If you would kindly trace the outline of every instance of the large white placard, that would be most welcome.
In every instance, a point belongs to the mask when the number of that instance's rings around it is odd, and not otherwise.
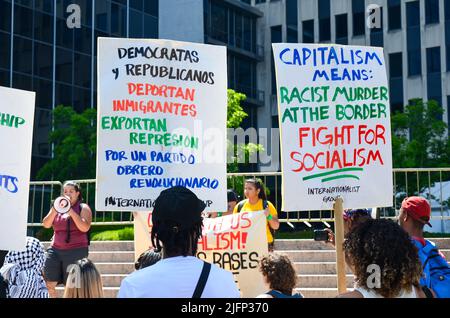
[[[207,204],[205,211],[226,211],[226,129],[227,87],[226,47],[165,40],[98,38],[98,111],[97,172],[96,210],[125,211],[149,211],[161,190],[178,185],[189,188]]]
[[[243,212],[216,218],[208,218],[203,220],[203,235],[198,244],[197,257],[232,272],[241,293],[241,297],[248,298],[252,298],[264,293],[267,287],[264,284],[264,280],[259,268],[258,264],[262,256],[268,253],[268,247],[265,239],[260,239],[266,237],[266,219],[263,211],[256,212]],[[140,255],[148,249],[153,247],[151,241],[151,212],[134,213],[134,225],[135,259],[137,260]]]
[[[337,195],[343,196],[345,208],[364,208],[378,206],[391,206],[393,197],[391,140],[389,95],[385,61],[382,48],[332,45],[326,44],[289,44],[282,43],[273,45],[276,70],[281,140],[283,183],[282,188],[283,202],[282,211],[291,211],[331,209]]]
[[[24,250],[26,245],[26,234],[28,209],[29,187],[30,171],[35,102],[35,93],[21,90],[0,87],[0,145],[1,149],[0,164],[0,250]]]

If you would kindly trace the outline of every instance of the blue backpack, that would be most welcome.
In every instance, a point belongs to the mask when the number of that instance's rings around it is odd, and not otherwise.
[[[413,239],[413,242],[417,248],[419,257],[423,267],[423,275],[420,281],[420,284],[429,288],[435,292],[437,298],[450,298],[450,268],[446,260],[440,254],[437,248],[433,242],[425,240],[426,244],[424,247],[420,242]]]

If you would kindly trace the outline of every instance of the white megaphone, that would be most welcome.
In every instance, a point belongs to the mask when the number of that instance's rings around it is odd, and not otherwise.
[[[63,214],[68,213],[71,207],[70,198],[69,198],[65,196],[61,196],[56,199],[55,200],[53,206],[57,213]]]

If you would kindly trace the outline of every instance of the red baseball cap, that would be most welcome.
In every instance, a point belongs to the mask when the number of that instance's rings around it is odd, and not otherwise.
[[[415,220],[427,225],[432,226],[429,222],[431,213],[431,208],[429,202],[425,198],[416,196],[406,197],[403,201],[401,206],[404,211]]]

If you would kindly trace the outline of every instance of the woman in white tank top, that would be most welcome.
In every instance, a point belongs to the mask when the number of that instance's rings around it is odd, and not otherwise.
[[[411,242],[407,233],[396,223],[390,220],[380,219],[376,220],[370,219],[351,230],[344,243],[345,259],[355,276],[355,290],[338,296],[344,298],[425,298],[424,292],[418,288],[420,278],[422,273],[421,266],[415,247]]]

